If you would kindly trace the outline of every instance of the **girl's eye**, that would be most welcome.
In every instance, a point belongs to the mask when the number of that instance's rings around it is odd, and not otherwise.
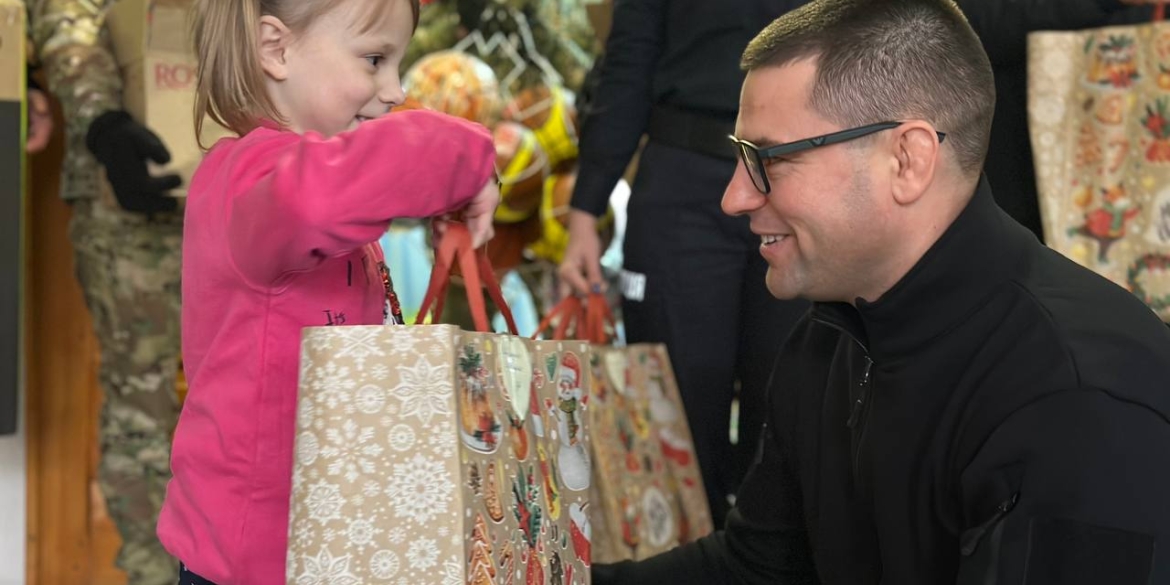
[[[380,55],[372,55],[366,57],[367,61],[376,68],[384,59],[384,57]]]

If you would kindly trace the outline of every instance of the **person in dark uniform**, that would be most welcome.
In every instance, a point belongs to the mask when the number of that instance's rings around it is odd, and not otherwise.
[[[967,20],[952,0],[817,0],[777,20],[750,43],[741,60],[746,73],[734,140],[741,158],[722,200],[725,212],[749,217],[769,266],[765,284],[774,297],[814,300],[776,358],[759,453],[722,531],[645,561],[592,565],[593,584],[926,585],[950,584],[1141,585],[1170,583],[1170,561],[1160,552],[1170,541],[1170,333],[1136,296],[1046,247],[1001,209],[984,171],[996,101],[991,63]]]
[[[735,155],[726,138],[732,133],[743,74],[736,65],[749,40],[773,19],[805,3],[800,0],[615,0],[611,30],[589,106],[582,116],[578,177],[571,204],[569,245],[559,274],[582,295],[603,282],[600,267],[601,244],[595,226],[645,133],[650,139],[642,153],[629,204],[621,282],[622,312],[629,342],[665,342],[672,359],[716,526],[721,526],[732,495],[750,463],[762,423],[763,397],[771,357],[807,306],[803,301],[776,301],[761,285],[766,266],[759,254],[760,239],[750,232],[748,218],[724,216],[719,207],[720,197],[735,168]],[[730,410],[738,389],[740,404],[736,444],[729,439]]]

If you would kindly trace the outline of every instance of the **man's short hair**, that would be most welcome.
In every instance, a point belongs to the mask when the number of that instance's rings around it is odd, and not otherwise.
[[[982,44],[953,0],[816,0],[775,20],[752,40],[742,56],[741,67],[746,71],[785,65],[807,58],[816,59],[817,71],[808,106],[832,122],[851,127],[879,122],[921,118],[935,125],[955,150],[957,163],[964,173],[975,174],[982,170],[987,150],[995,100],[994,80],[991,66]]]

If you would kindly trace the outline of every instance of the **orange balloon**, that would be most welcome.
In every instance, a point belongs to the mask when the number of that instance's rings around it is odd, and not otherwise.
[[[403,86],[407,94],[425,107],[459,117],[491,127],[498,120],[502,104],[498,82],[492,69],[480,59],[459,51],[447,50],[428,54],[413,65],[403,78]]]
[[[543,183],[547,170],[547,159],[533,132],[519,123],[505,121],[497,125],[492,134],[496,151],[496,163],[502,185],[501,192],[501,204],[496,213],[497,222],[508,223],[521,221],[535,214],[540,204]]]

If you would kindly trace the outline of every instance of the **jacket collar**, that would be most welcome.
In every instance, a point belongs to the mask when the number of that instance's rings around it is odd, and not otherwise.
[[[1023,252],[1039,243],[1032,234],[1009,217],[996,204],[986,177],[981,177],[974,196],[952,224],[909,272],[888,291],[873,303],[858,299],[855,307],[846,303],[814,303],[813,318],[848,332],[865,346],[875,361],[886,361],[913,353],[953,328],[970,315],[1001,284],[1021,276],[1026,273],[1029,255]]]

